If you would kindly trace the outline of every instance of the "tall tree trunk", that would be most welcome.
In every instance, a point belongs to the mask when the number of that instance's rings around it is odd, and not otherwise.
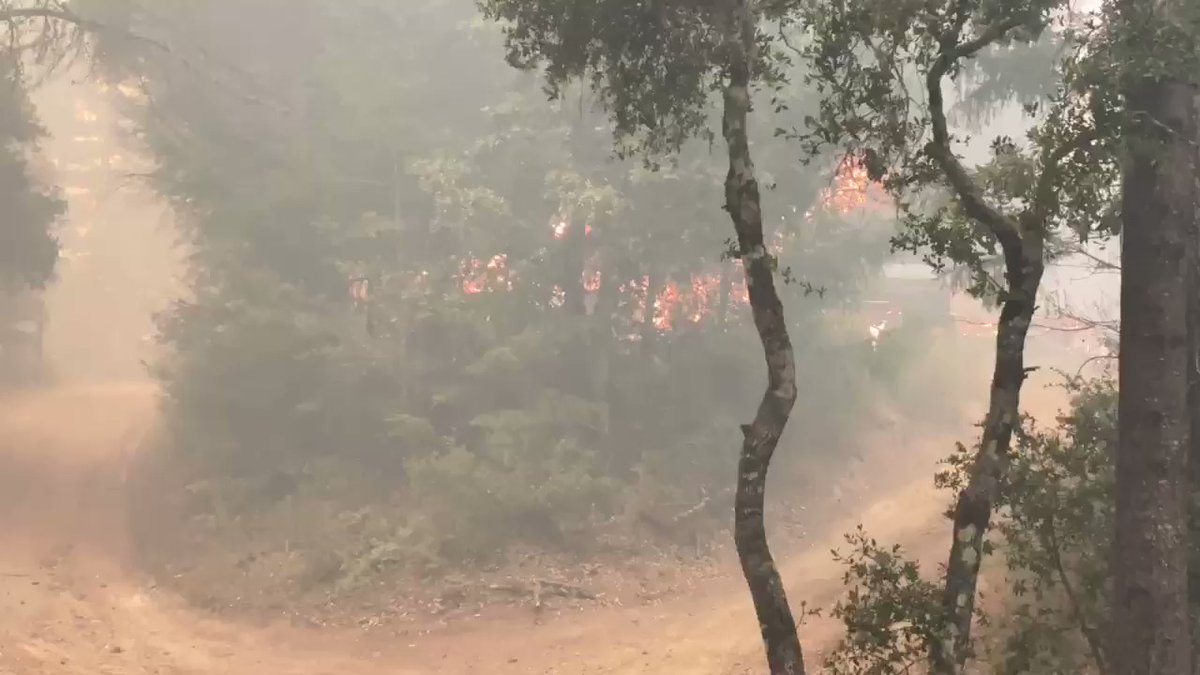
[[[1115,602],[1113,608],[1114,667],[1119,675],[1184,675],[1191,672],[1191,637],[1187,597],[1187,462],[1190,422],[1187,409],[1189,370],[1186,242],[1195,220],[1195,152],[1190,143],[1196,134],[1195,88],[1167,81],[1143,81],[1127,93],[1127,105],[1135,126],[1123,185],[1123,217],[1119,418],[1114,555]]]
[[[563,290],[564,309],[574,316],[582,316],[586,313],[584,275],[587,255],[586,222],[578,213],[573,213],[567,223],[567,228],[561,243],[562,261],[562,273],[560,284]]]
[[[563,291],[563,311],[568,317],[563,328],[566,332],[562,355],[559,365],[561,379],[559,386],[562,392],[585,398],[591,395],[593,386],[591,379],[594,364],[591,329],[591,322],[586,320],[587,304],[584,276],[587,256],[586,222],[578,212],[571,214],[567,222],[567,228],[560,243],[562,270],[559,284]]]
[[[1200,643],[1200,128],[1196,128],[1192,139],[1194,191],[1193,197],[1196,201],[1193,220],[1187,231],[1187,325],[1189,350],[1188,377],[1189,447],[1188,458],[1189,468],[1188,501],[1188,578],[1190,621],[1193,633],[1193,673],[1200,673],[1200,655],[1194,647]],[[1200,87],[1194,87],[1194,113],[1200,121]]]
[[[645,277],[645,307],[641,330],[641,347],[643,354],[647,357],[652,357],[655,352],[658,335],[658,329],[655,322],[656,316],[656,305],[660,289],[660,282],[659,277],[652,269]]]
[[[722,328],[727,327],[728,317],[728,313],[730,305],[732,288],[732,263],[727,261],[722,261],[721,267],[718,304],[716,314],[716,321],[718,326]]]
[[[735,500],[735,544],[756,611],[771,675],[803,675],[805,668],[795,622],[781,580],[768,546],[764,517],[765,489],[769,466],[796,399],[797,389],[793,350],[787,330],[782,303],[774,285],[773,268],[765,243],[759,189],[749,147],[747,127],[751,104],[751,67],[755,59],[756,15],[751,0],[725,0],[730,14],[726,44],[729,57],[728,79],[724,93],[723,134],[728,147],[729,169],[726,180],[726,207],[733,222],[744,267],[754,323],[761,341],[767,366],[768,384],[752,424],[742,426],[743,442],[739,463]]]
[[[934,674],[955,675],[962,672],[969,657],[979,571],[984,552],[984,540],[1008,463],[1012,437],[1020,422],[1020,394],[1027,372],[1025,366],[1025,346],[1044,269],[1043,245],[1041,223],[1029,223],[1022,238],[1007,244],[1004,250],[1008,288],[997,326],[996,349],[989,404],[979,448],[971,468],[967,485],[958,495],[953,511],[953,537],[942,598],[947,628],[940,644],[934,646],[931,658]]]
[[[1077,145],[1072,143],[1045,157],[1034,200],[1015,218],[989,204],[983,189],[954,152],[945,109],[943,82],[963,55],[963,43],[956,48],[945,48],[925,75],[932,140],[926,146],[926,153],[942,170],[964,214],[991,232],[1002,248],[1006,280],[997,330],[995,359],[989,405],[980,442],[968,474],[967,484],[957,497],[952,513],[952,540],[942,599],[944,630],[929,646],[931,671],[936,675],[959,675],[964,671],[972,647],[971,637],[979,573],[984,553],[985,538],[1007,470],[1013,433],[1020,425],[1020,393],[1026,377],[1025,347],[1045,266],[1045,242],[1049,204],[1053,203],[1053,179],[1058,173],[1057,163]],[[987,43],[976,40],[975,50]]]

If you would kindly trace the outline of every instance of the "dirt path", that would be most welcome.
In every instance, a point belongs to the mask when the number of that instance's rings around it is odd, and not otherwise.
[[[572,615],[550,615],[537,622],[526,614],[399,639],[281,628],[253,630],[216,621],[186,606],[141,576],[131,561],[123,471],[155,416],[156,396],[151,385],[64,388],[0,400],[0,675],[407,675],[433,673],[616,675],[643,673],[726,675],[756,672],[760,657],[753,615],[738,577],[653,606],[592,608]],[[938,515],[944,505],[929,486],[929,461],[946,449],[940,444],[924,450],[911,449],[892,469],[890,497],[863,506],[862,513],[830,531],[842,532],[859,522],[936,560],[942,553],[944,527]],[[783,568],[794,602],[827,605],[840,589],[840,570],[830,562],[829,552],[840,540],[814,541],[806,552],[786,556]],[[818,652],[836,640],[836,626],[821,620],[804,626],[803,639],[810,652]]]

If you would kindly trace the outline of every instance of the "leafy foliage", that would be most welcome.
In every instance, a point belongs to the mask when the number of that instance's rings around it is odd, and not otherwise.
[[[940,602],[940,586],[922,578],[918,564],[906,558],[900,546],[883,547],[860,527],[845,537],[851,551],[846,554],[834,553],[835,560],[845,567],[843,580],[848,589],[846,596],[835,605],[831,614],[845,625],[847,638],[827,657],[826,668],[832,675],[884,675],[911,671],[925,664],[929,647],[944,624]]]
[[[284,10],[278,0],[243,3],[163,3],[144,13],[130,0],[132,24],[193,54],[241,54],[235,74],[208,63],[202,74],[178,59],[143,59],[128,45],[97,45],[106,77],[137,73],[145,94],[127,110],[161,167],[151,180],[174,204],[192,245],[192,296],[163,316],[161,337],[175,349],[158,370],[168,397],[168,420],[181,452],[218,483],[234,475],[255,491],[230,503],[249,517],[319,481],[351,481],[331,508],[354,512],[369,504],[389,504],[412,516],[375,539],[404,536],[405,547],[457,558],[483,557],[515,542],[569,547],[622,509],[629,486],[646,479],[661,486],[662,500],[690,506],[698,489],[732,476],[738,422],[761,384],[736,266],[724,260],[719,191],[723,165],[702,142],[688,144],[655,171],[611,157],[615,126],[580,92],[561,83],[559,100],[547,102],[534,77],[510,71],[500,59],[501,38],[465,0],[416,4],[285,2],[295,31],[282,43],[261,40]],[[788,149],[766,147],[759,160],[777,189],[764,195],[780,218],[779,264],[809,270],[829,289],[825,299],[789,296],[793,330],[810,346],[798,369],[809,380],[839,384],[803,392],[803,416],[823,422],[787,441],[834,454],[872,404],[874,377],[856,362],[864,335],[838,331],[822,311],[851,301],[882,260],[890,223],[882,216],[828,212],[817,204],[826,175],[798,164]]]
[[[1005,644],[1006,657],[997,671],[1007,674],[1046,672],[1087,672],[1098,668],[1103,672],[1108,603],[1108,559],[1113,521],[1113,474],[1116,437],[1116,390],[1112,380],[1071,383],[1075,393],[1071,413],[1060,419],[1057,431],[1038,431],[1026,436],[1010,470],[1005,519],[998,527],[1010,576],[1010,635]]]
[[[10,63],[0,64],[0,203],[4,204],[5,215],[0,230],[0,293],[8,293],[31,288],[40,288],[51,278],[59,253],[53,230],[64,210],[64,205],[53,189],[41,185],[35,176],[30,160],[35,157],[38,139],[44,132],[38,123],[26,94],[27,84],[21,70]]]
[[[800,3],[795,18],[811,29],[811,41],[801,51],[813,68],[810,77],[822,98],[818,109],[794,135],[813,153],[835,147],[850,156],[897,201],[904,219],[892,246],[920,254],[939,272],[952,265],[970,274],[969,290],[978,297],[995,299],[999,303],[994,378],[982,433],[952,511],[953,531],[942,599],[946,625],[939,639],[928,645],[932,672],[942,674],[959,673],[968,661],[978,580],[992,514],[1002,501],[1013,436],[1018,431],[1020,391],[1026,376],[1025,343],[1039,297],[1042,275],[1067,234],[1084,239],[1111,233],[1119,181],[1121,120],[1112,75],[1104,68],[1111,56],[1092,51],[1101,43],[1061,0],[995,3],[954,0],[928,3],[895,3],[882,9],[875,3],[852,1]],[[1024,109],[1029,125],[1024,142],[1003,134],[993,139],[984,161],[964,160],[961,129],[952,124],[944,86],[964,76],[964,67],[985,50],[1034,47],[1050,32],[1066,46],[1057,64],[1058,88],[1045,104],[1035,99]],[[991,85],[982,100],[1016,95],[1020,88]],[[1002,262],[1003,279],[994,273]]]
[[[1008,586],[994,616],[978,616],[991,630],[980,640],[981,662],[998,675],[1030,675],[1050,672],[1107,673],[1106,633],[1110,598],[1109,551],[1113,524],[1114,494],[1113,490],[1117,397],[1113,380],[1071,381],[1072,406],[1053,429],[1028,429],[1012,455],[990,547],[1005,560]],[[847,537],[851,552],[837,557],[845,567],[849,594],[833,610],[846,627],[847,637],[830,659],[831,672],[864,674],[900,672],[923,665],[931,645],[940,636],[940,586],[922,575],[916,563],[905,558],[898,547],[886,549],[860,529]],[[967,479],[973,457],[961,446],[937,481],[941,488],[958,491]]]
[[[893,243],[897,248],[923,254],[938,269],[952,265],[970,270],[974,280],[970,287],[980,297],[1003,295],[1003,283],[992,276],[1000,242],[976,203],[1027,222],[1052,238],[1061,231],[1085,237],[1112,232],[1120,125],[1108,57],[1094,50],[1102,41],[1091,17],[1064,13],[1061,1],[1044,2],[995,4],[947,2],[926,6],[900,3],[882,11],[872,2],[813,3],[797,10],[798,19],[813,26],[813,40],[803,51],[814,69],[810,77],[823,97],[818,112],[789,134],[801,140],[812,153],[833,146],[856,158],[897,199],[905,213],[904,227]],[[1024,139],[1002,136],[990,140],[989,158],[975,166],[965,164],[962,182],[947,175],[935,131],[945,125],[947,152],[966,150],[974,125],[997,106],[1014,100],[1023,106],[1029,131]],[[956,129],[941,98],[942,77],[958,83],[964,125]],[[1032,80],[1021,66],[1033,60],[1052,63],[1052,78]],[[978,194],[965,199],[964,185]],[[1051,260],[1057,252],[1053,246],[1046,253]]]

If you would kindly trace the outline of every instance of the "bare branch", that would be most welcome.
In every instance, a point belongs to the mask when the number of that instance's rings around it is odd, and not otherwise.
[[[1121,272],[1121,266],[1119,262],[1115,263],[1111,261],[1104,260],[1094,254],[1080,248],[1075,252],[1087,258],[1096,265],[1097,269],[1114,272]]]

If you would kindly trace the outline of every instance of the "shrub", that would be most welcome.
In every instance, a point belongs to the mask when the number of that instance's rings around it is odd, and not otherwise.
[[[1113,522],[1113,451],[1116,439],[1116,389],[1113,380],[1069,381],[1073,396],[1070,409],[1052,429],[1037,429],[1028,419],[1014,451],[987,550],[1001,553],[1008,573],[1003,617],[978,617],[991,628],[978,648],[983,669],[1002,675],[1036,675],[1046,673],[1106,673],[1105,618],[1108,614],[1109,590],[1108,556]],[[851,552],[836,557],[846,568],[847,596],[838,602],[832,613],[843,622],[847,637],[829,659],[829,670],[840,675],[872,675],[899,672],[921,665],[933,641],[939,639],[941,578],[924,578],[917,563],[904,558],[900,547],[885,549],[860,529],[847,537]],[[938,477],[938,486],[955,491],[963,486],[970,456],[961,445]]]

